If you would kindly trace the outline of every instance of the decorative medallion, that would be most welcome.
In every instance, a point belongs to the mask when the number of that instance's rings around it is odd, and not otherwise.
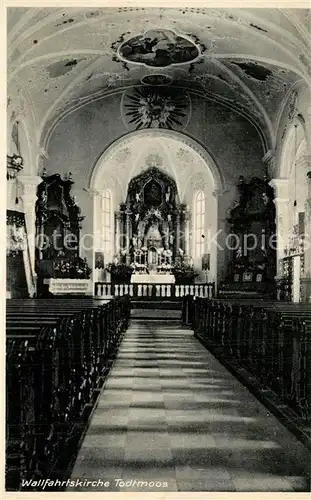
[[[118,164],[122,163],[122,164],[129,160],[129,158],[131,154],[131,149],[128,147],[126,147],[121,150],[117,152],[115,159]]]
[[[144,87],[135,89],[132,93],[126,95],[124,101],[125,115],[128,120],[128,123],[136,126],[136,129],[145,128],[169,128],[184,127],[188,117],[190,104],[188,94],[163,87]]]
[[[201,55],[199,46],[194,43],[190,38],[179,35],[170,30],[164,29],[158,30],[150,30],[141,35],[136,36],[123,43],[119,48],[117,53],[118,57],[126,62],[141,64],[151,67],[165,67],[177,64],[186,64],[195,61]]]
[[[149,167],[161,167],[163,164],[163,158],[157,153],[150,153],[145,159],[145,164]]]
[[[141,83],[148,85],[156,86],[163,85],[167,85],[171,83],[172,82],[172,78],[166,75],[159,74],[155,74],[153,75],[149,75],[145,76],[141,79]]]

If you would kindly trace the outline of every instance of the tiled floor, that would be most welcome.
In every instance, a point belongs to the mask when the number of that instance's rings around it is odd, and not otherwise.
[[[78,456],[71,478],[107,481],[105,485],[76,486],[67,491],[275,491],[308,491],[307,471],[310,461],[310,453],[195,339],[192,332],[180,329],[176,326],[162,326],[153,320],[144,324],[133,322],[122,343],[117,360],[110,374]]]

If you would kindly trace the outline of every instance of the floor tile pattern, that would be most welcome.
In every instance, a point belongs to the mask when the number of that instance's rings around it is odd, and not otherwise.
[[[92,481],[101,479],[105,484],[79,485],[67,491],[225,491],[308,491],[308,469],[310,461],[310,454],[301,443],[284,428],[269,411],[218,362],[194,337],[192,332],[173,325],[162,326],[153,320],[145,323],[133,321],[121,345],[117,359],[112,369],[77,458],[71,479],[88,480]]]

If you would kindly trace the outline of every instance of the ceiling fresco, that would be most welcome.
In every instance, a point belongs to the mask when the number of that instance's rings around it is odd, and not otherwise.
[[[8,8],[8,98],[13,100],[15,89],[19,89],[28,98],[28,105],[38,124],[39,135],[69,109],[98,96],[125,89],[127,97],[129,87],[138,86],[165,88],[184,88],[221,103],[248,116],[254,122],[258,123],[268,138],[277,122],[278,112],[287,93],[299,81],[304,80],[309,83],[311,78],[311,59],[308,26],[310,19],[309,10],[251,9],[153,8],[130,7],[110,8],[12,8]]]
[[[165,67],[176,64],[185,64],[195,61],[200,55],[200,49],[193,41],[183,36],[178,35],[170,30],[162,30],[150,30],[143,34],[131,38],[126,42],[122,44],[118,50],[118,56],[126,61],[139,64],[143,64],[152,67]]]

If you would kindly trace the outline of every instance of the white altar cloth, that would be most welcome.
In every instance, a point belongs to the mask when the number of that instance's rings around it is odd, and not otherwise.
[[[175,282],[175,278],[173,274],[163,274],[153,273],[155,274],[149,273],[151,274],[132,274],[131,279],[131,283],[148,284],[174,284]]]

